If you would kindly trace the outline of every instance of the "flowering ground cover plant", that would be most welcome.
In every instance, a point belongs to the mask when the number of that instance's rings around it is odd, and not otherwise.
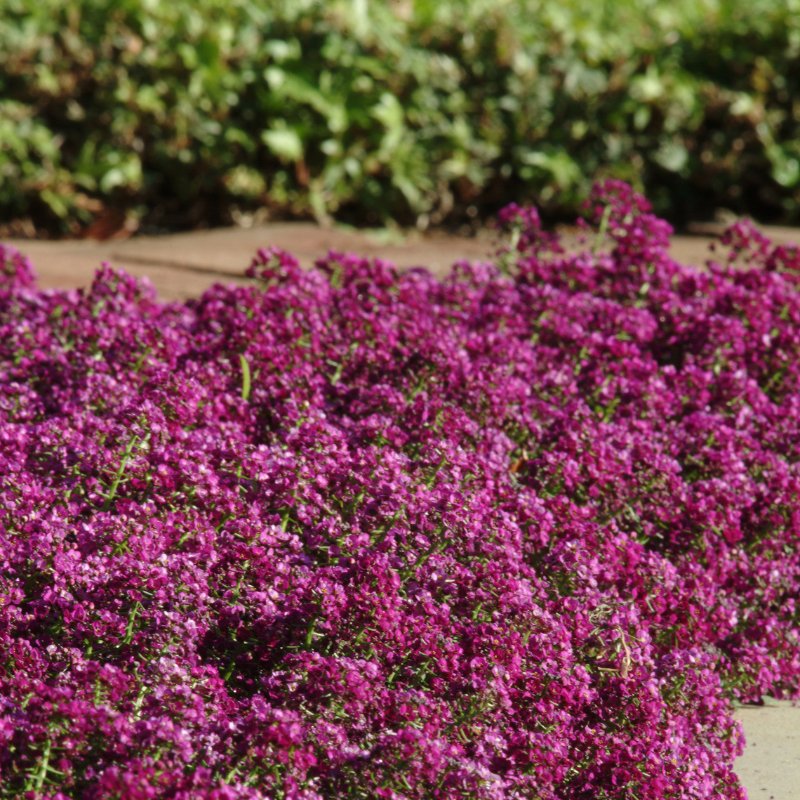
[[[160,304],[146,284],[104,267],[88,291],[40,291],[24,256],[3,249],[0,290],[0,798],[168,798],[221,800],[352,798],[494,800],[744,798],[730,765],[743,746],[730,702],[798,694],[800,379],[800,258],[739,223],[723,239],[719,262],[700,272],[668,257],[669,228],[623,183],[596,187],[584,244],[568,251],[540,228],[535,211],[512,207],[502,215],[513,242],[490,264],[457,264],[446,280],[335,252],[307,272],[288,254],[266,249],[254,259],[249,287],[216,287],[186,304]]]

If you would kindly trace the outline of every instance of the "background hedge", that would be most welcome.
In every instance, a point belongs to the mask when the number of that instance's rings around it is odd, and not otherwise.
[[[140,218],[145,228],[174,228],[246,220],[253,212],[275,216],[331,216],[374,226],[390,219],[422,226],[481,218],[511,200],[535,201],[551,214],[571,213],[597,176],[620,176],[646,192],[674,221],[709,217],[720,207],[766,220],[800,221],[800,0],[561,0],[426,0],[395,2],[368,0],[39,0],[0,0],[0,217],[6,231],[79,232],[105,208]]]

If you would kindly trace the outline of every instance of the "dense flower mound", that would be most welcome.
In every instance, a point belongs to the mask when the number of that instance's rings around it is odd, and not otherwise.
[[[457,264],[446,280],[335,252],[308,272],[285,252],[263,250],[253,262],[249,287],[216,287],[187,304],[160,304],[147,285],[104,267],[88,291],[41,291],[25,258],[6,247],[0,260],[0,798],[107,799],[579,800],[745,797],[730,766],[743,745],[730,702],[798,694],[800,672],[797,599],[800,592],[800,299],[797,252],[774,247],[743,223],[723,237],[720,262],[698,272],[668,257],[669,228],[624,184],[607,183],[594,190],[584,242],[576,251],[541,231],[534,211],[510,207],[502,217],[513,242],[491,264]]]

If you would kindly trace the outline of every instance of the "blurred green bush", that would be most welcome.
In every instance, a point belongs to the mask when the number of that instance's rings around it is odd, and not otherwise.
[[[72,0],[0,0],[0,221],[33,220],[40,232],[78,232],[103,208],[123,209],[151,226],[176,227],[225,223],[264,208],[273,216],[332,216],[373,226],[389,219],[423,226],[479,218],[511,200],[532,200],[553,214],[572,213],[594,178],[612,175],[631,181],[673,219],[707,218],[721,207],[767,219],[800,220],[800,0],[412,0]]]

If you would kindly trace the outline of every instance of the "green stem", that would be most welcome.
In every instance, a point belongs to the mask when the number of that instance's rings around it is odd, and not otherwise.
[[[592,249],[593,254],[597,253],[606,235],[611,213],[611,205],[605,207],[600,222],[598,230]]]
[[[251,372],[249,364],[246,358],[243,354],[239,354],[239,358],[242,374],[242,379],[241,396],[244,401],[248,402],[251,390]]]
[[[121,462],[109,491],[105,499],[103,507],[103,511],[108,511],[121,483],[123,475],[132,456],[133,450],[140,440],[138,436],[133,436],[126,447]]]
[[[46,778],[46,774],[48,770],[52,744],[49,739],[45,744],[42,756],[42,759],[38,767],[33,787],[34,791],[38,793],[42,790]]]

